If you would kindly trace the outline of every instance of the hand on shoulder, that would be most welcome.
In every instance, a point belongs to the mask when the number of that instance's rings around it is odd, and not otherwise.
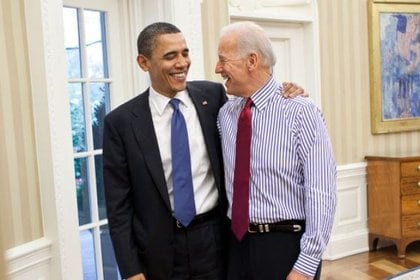
[[[295,270],[292,270],[288,275],[286,279],[287,280],[312,280],[313,278],[313,277],[305,275]]]
[[[289,98],[293,98],[299,96],[305,97],[309,97],[309,94],[305,92],[305,91],[303,88],[296,84],[291,82],[283,82],[282,85],[282,93],[284,97]]]

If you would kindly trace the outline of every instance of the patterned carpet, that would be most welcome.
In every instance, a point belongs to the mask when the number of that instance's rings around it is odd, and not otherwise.
[[[389,280],[419,280],[420,278],[420,266],[415,268],[414,268],[397,274],[388,278],[385,279]]]

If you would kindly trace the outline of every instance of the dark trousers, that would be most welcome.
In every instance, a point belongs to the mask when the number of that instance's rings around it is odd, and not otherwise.
[[[247,233],[244,237],[241,242],[237,241],[233,234],[230,234],[229,246],[228,269],[228,280],[284,280],[290,272],[299,255],[300,249],[300,241],[302,233],[269,232],[271,233]],[[321,263],[314,278],[315,279],[320,279]]]
[[[174,271],[171,280],[226,280],[226,249],[227,245],[226,238],[227,232],[226,227],[221,218],[215,218],[200,224],[185,228],[177,228],[175,225],[174,256]]]

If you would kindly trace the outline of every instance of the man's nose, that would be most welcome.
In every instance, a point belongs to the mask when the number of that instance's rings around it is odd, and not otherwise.
[[[180,58],[179,56],[176,62],[176,66],[179,67],[184,67],[188,66],[188,65],[190,61],[189,57],[180,56]]]
[[[215,72],[216,74],[220,74],[223,70],[222,63],[221,65],[220,61],[217,61],[215,67]]]

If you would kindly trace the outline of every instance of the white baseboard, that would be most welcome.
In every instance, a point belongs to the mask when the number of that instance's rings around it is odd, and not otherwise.
[[[362,230],[358,232],[351,232],[351,233],[334,236],[331,238],[328,246],[323,256],[323,260],[334,260],[349,256],[360,253],[365,252],[369,250],[368,245],[368,230]]]
[[[52,259],[51,248],[51,242],[45,238],[41,238],[21,245],[8,250],[5,252],[5,256],[7,265],[7,276],[9,280],[49,280],[51,259]]]

